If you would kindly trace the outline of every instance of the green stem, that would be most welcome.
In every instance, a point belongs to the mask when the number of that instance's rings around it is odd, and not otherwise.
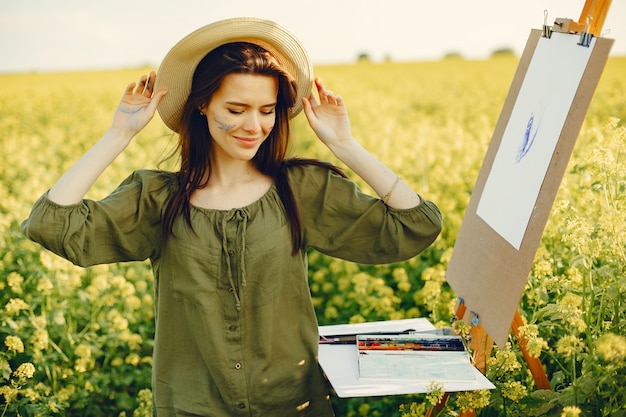
[[[552,360],[558,365],[561,370],[567,374],[569,373],[568,369],[562,364],[554,354],[548,351],[547,350],[546,354],[551,357]]]
[[[571,368],[572,380],[572,384],[574,395],[574,403],[578,405],[578,391],[577,384],[576,365],[576,354],[572,355],[571,365],[572,369]]]
[[[593,284],[592,277],[593,266],[591,264],[588,275],[589,285],[589,302],[587,306],[584,302],[585,296],[583,292],[583,312],[585,319],[586,329],[585,329],[587,349],[590,354],[593,353],[594,347],[591,331],[592,325],[591,327],[592,321],[593,305],[595,297],[595,293]]]
[[[1,416],[0,417],[4,417],[8,408],[9,404],[8,400],[7,403],[6,403],[3,411]]]

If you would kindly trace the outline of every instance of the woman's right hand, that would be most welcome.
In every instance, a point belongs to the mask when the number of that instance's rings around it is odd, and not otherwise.
[[[111,128],[131,137],[135,135],[144,128],[153,117],[156,111],[157,105],[166,93],[166,91],[153,92],[156,77],[156,73],[153,71],[148,75],[143,75],[140,79],[138,83],[133,82],[127,86],[116,111],[113,118]]]

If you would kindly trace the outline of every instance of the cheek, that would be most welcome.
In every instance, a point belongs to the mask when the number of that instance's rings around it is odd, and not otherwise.
[[[263,130],[266,134],[266,135],[270,133],[273,129],[275,125],[275,118],[270,119],[272,120],[263,121],[261,125]]]
[[[217,116],[216,115],[212,115],[213,119],[212,118],[213,123],[213,127],[219,130],[219,131],[228,132],[234,129],[236,125],[230,121],[226,118]]]

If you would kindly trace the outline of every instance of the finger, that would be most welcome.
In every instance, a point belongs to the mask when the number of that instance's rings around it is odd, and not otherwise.
[[[314,79],[316,87],[318,91],[319,92],[324,89],[322,81],[319,77],[315,77],[315,79]]]
[[[326,102],[331,104],[340,105],[341,97],[337,95],[331,90],[326,89],[323,84],[323,83],[319,77],[316,77],[315,81],[319,96],[321,102]]]
[[[309,103],[311,107],[317,106],[318,104],[317,100],[313,94],[311,93],[307,100]]]
[[[160,90],[154,94],[148,108],[151,113],[155,112],[158,105],[161,100],[167,93],[168,92],[164,90]]]
[[[153,70],[149,75],[147,79],[147,80],[143,94],[148,97],[152,95],[154,88],[156,78],[156,74]]]
[[[137,83],[133,82],[129,84],[128,84],[126,88],[124,93],[125,95],[129,95],[133,94],[133,91]]]
[[[320,94],[321,100],[329,104],[340,106],[342,105],[343,101],[342,97],[341,96],[334,93],[333,91],[329,90],[323,90]]]
[[[310,124],[312,120],[316,120],[316,116],[314,111],[313,108],[312,97],[306,98],[303,97],[302,100],[304,113]]]
[[[144,94],[148,80],[148,76],[144,75],[140,77],[140,78],[137,86],[135,92],[139,94]]]

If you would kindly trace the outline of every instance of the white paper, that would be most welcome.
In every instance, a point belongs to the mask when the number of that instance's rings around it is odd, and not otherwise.
[[[373,379],[385,381],[404,380],[428,382],[433,381],[460,381],[475,380],[473,369],[467,352],[370,352],[364,353],[360,351],[358,356],[359,366],[359,379]]]
[[[589,47],[578,46],[579,36],[553,32],[551,39],[540,37],[519,92],[478,205],[477,214],[492,228],[518,250],[520,246],[553,154],[575,95],[595,43],[594,38]]]
[[[494,389],[495,387],[479,370],[471,366],[474,378],[470,380],[435,379],[431,380],[391,380],[367,379],[359,377],[357,344],[349,345],[320,344],[318,361],[337,395],[342,398],[427,393],[432,381],[442,383],[445,392],[454,392],[487,389]],[[426,318],[413,319],[397,320],[344,325],[322,326],[318,329],[321,336],[388,331],[393,332],[400,332],[410,329],[418,332],[436,329]]]

